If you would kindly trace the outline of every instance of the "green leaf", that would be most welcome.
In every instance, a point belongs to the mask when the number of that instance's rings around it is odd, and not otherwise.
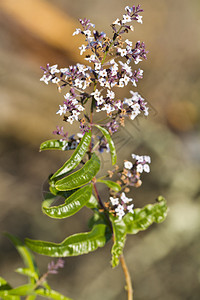
[[[0,277],[0,291],[3,290],[7,290],[12,288],[4,278]]]
[[[16,288],[11,289],[7,291],[8,295],[21,296],[25,296],[30,294],[34,294],[34,290],[35,284],[29,283],[31,284],[26,284],[18,287]]]
[[[40,278],[39,277],[37,273],[33,271],[28,268],[17,268],[16,271],[18,273],[22,275],[23,275],[34,278],[36,281]]]
[[[95,153],[93,153],[91,159],[87,161],[83,167],[79,170],[60,180],[56,182],[55,186],[57,190],[61,191],[65,191],[74,189],[82,186],[86,184],[92,180],[99,170],[100,168],[100,161],[98,157]]]
[[[35,290],[35,293],[40,296],[57,300],[73,300],[70,298],[66,297],[63,295],[57,292],[57,291],[45,289],[40,288],[40,289]]]
[[[123,220],[126,225],[128,235],[129,234],[135,234],[140,231],[145,230],[151,225],[155,222],[156,223],[160,223],[164,221],[167,215],[168,207],[167,209],[166,200],[162,197],[158,197],[159,202],[153,205],[154,204],[149,204],[144,207],[145,208],[140,208],[134,209],[134,214],[130,213],[129,213],[124,216]]]
[[[67,238],[62,242],[58,244],[54,243],[34,240],[28,239],[25,240],[27,246],[32,250],[40,254],[55,257],[60,257],[75,256],[85,254],[94,251],[99,247],[103,247],[106,242],[106,225],[101,224],[94,226],[91,232],[87,233],[81,233],[73,235]]]
[[[90,198],[86,204],[86,208],[87,207],[91,209],[97,208],[98,206],[98,202],[94,195],[92,194]]]
[[[68,142],[65,140],[61,140],[51,139],[53,140],[48,140],[44,142],[40,145],[40,151],[47,150],[64,150],[62,151],[66,150],[67,146],[68,146]]]
[[[60,219],[72,216],[74,214],[80,210],[89,200],[91,198],[92,192],[92,186],[91,184],[81,188],[65,200],[65,203],[58,206],[54,206],[50,207],[50,206],[52,202],[52,198],[48,203],[48,200],[43,201],[42,208],[43,212],[49,216],[49,217],[56,218]]]
[[[117,158],[115,146],[113,140],[112,140],[110,135],[108,131],[104,128],[99,125],[95,125],[102,133],[106,139],[108,143],[110,149],[111,157],[112,165],[116,164]]]
[[[113,231],[114,237],[113,236],[114,242],[111,252],[112,256],[112,263],[111,261],[112,267],[116,267],[119,263],[119,258],[122,253],[123,253],[123,249],[125,244],[126,238],[126,226],[123,220],[116,219],[116,217],[110,216],[110,218],[112,222],[113,227]]]
[[[52,180],[62,175],[63,175],[76,168],[81,161],[89,147],[91,140],[91,131],[85,133],[78,146],[68,161],[56,172],[54,174],[51,178],[51,180]]]
[[[97,182],[100,182],[105,184],[111,189],[116,192],[119,192],[121,190],[121,186],[115,182],[109,180],[105,180],[97,179]]]
[[[5,233],[5,234],[11,241],[15,246],[18,252],[22,258],[26,267],[30,269],[31,271],[36,273],[38,276],[39,278],[39,271],[36,264],[35,260],[32,254],[23,242],[19,239],[13,235],[9,234],[10,233]],[[33,283],[35,283],[35,279],[34,278],[30,278],[30,282]]]

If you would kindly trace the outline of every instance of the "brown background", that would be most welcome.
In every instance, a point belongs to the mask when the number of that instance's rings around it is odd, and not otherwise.
[[[136,208],[153,201],[160,193],[167,198],[170,210],[167,220],[162,225],[154,225],[147,231],[136,236],[129,236],[126,243],[125,254],[134,283],[135,299],[140,300],[190,300],[199,299],[200,295],[200,243],[199,239],[200,229],[200,190],[199,186],[200,170],[199,108],[200,82],[200,4],[199,0],[142,0],[144,25],[135,24],[135,31],[128,39],[145,41],[146,45],[149,50],[148,60],[140,64],[144,71],[144,79],[138,84],[138,90],[148,101],[152,109],[148,119],[141,118],[133,123],[128,122],[125,130],[121,132],[123,138],[117,140],[118,158],[119,163],[129,158],[131,153],[146,154],[152,156],[151,173],[143,176],[143,184],[141,188],[131,192]],[[59,63],[60,68],[80,61],[78,47],[82,42],[77,36],[72,38],[72,33],[78,26],[77,18],[89,17],[98,29],[105,31],[109,36],[111,32],[109,24],[124,13],[124,7],[133,1],[51,0],[0,0],[0,144],[0,230],[15,234],[22,238],[27,237],[59,242],[72,233],[88,230],[87,221],[90,214],[85,208],[72,218],[60,221],[50,219],[42,214],[41,206],[43,186],[48,175],[59,167],[66,159],[66,153],[38,153],[38,147],[41,142],[52,137],[52,132],[61,120],[55,113],[62,102],[62,96],[58,94],[54,86],[47,86],[38,81],[42,74],[39,68],[47,63],[53,64]],[[54,288],[76,300],[126,299],[123,274],[120,266],[113,271],[110,266],[110,243],[104,248],[85,256],[65,259],[65,267],[56,277],[50,276],[49,280]],[[12,271],[22,265],[17,252],[1,233],[0,238],[0,275],[7,279],[13,286],[24,283],[24,279]],[[41,272],[45,272],[49,258],[36,255]],[[101,157],[104,168],[108,166],[108,156]],[[65,129],[72,133],[74,129],[70,126]],[[127,89],[122,96],[130,96]]]

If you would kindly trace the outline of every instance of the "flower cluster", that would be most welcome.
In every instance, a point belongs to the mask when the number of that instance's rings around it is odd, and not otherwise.
[[[81,45],[80,50],[81,55],[86,53],[85,58],[92,66],[85,65],[78,63],[76,65],[58,69],[58,65],[49,66],[49,64],[43,69],[44,74],[40,80],[47,84],[51,82],[57,85],[59,90],[67,86],[69,87],[69,91],[64,95],[63,105],[59,105],[58,115],[63,116],[63,120],[71,124],[75,121],[80,122],[80,128],[83,133],[91,126],[90,112],[87,112],[85,105],[89,100],[92,111],[101,112],[106,112],[106,116],[113,119],[105,124],[111,133],[115,132],[120,125],[124,125],[124,117],[128,117],[132,120],[138,115],[142,113],[146,116],[148,115],[148,109],[147,104],[143,98],[136,92],[131,91],[132,97],[129,99],[118,99],[116,96],[116,88],[123,88],[130,83],[136,88],[138,80],[143,78],[143,70],[139,69],[132,69],[130,64],[132,60],[137,65],[142,59],[146,59],[146,52],[144,43],[139,41],[134,45],[129,39],[122,40],[122,34],[126,33],[133,28],[130,22],[135,21],[142,24],[142,17],[139,13],[143,11],[140,6],[134,7],[125,6],[125,13],[122,18],[114,21],[112,25],[113,33],[113,38],[107,37],[105,33],[95,30],[95,25],[91,23],[88,19],[80,20],[81,28],[76,29],[73,35],[82,34],[85,38],[85,44]]]
[[[133,209],[134,205],[135,204],[129,204],[133,199],[126,196],[124,192],[123,192],[118,196],[120,197],[110,197],[110,201],[114,209],[113,212],[118,216],[119,220],[121,220],[123,216],[124,216],[126,212],[134,213]]]
[[[64,151],[69,150],[76,149],[80,141],[83,136],[83,134],[79,133],[75,134],[77,135],[77,139],[74,134],[70,136],[68,136],[68,132],[65,133],[63,127],[61,127],[57,126],[57,128],[54,132],[53,130],[53,134],[58,135],[60,138],[60,142],[62,142],[62,150]]]

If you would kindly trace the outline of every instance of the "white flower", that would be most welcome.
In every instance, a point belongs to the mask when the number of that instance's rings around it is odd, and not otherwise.
[[[81,29],[77,28],[72,35],[74,36],[75,35],[79,35],[77,34],[81,33]]]
[[[125,161],[124,163],[124,167],[129,170],[133,167],[133,166],[132,162],[128,161]]]
[[[67,123],[68,122],[71,124],[73,124],[74,120],[73,116],[69,116],[67,119]]]
[[[56,77],[52,79],[52,83],[53,83],[57,84],[60,80],[58,77]]]
[[[132,47],[132,42],[130,40],[126,39],[125,42],[128,46]]]
[[[119,198],[116,198],[110,197],[110,202],[111,200],[112,205],[118,205],[119,203]]]
[[[130,213],[134,213],[133,209],[134,205],[135,204],[132,204],[127,206],[127,209]]]
[[[91,31],[90,30],[87,30],[83,31],[85,35],[87,35],[89,38],[91,35]]]
[[[147,163],[151,163],[151,159],[150,156],[145,155],[144,158],[144,159]]]
[[[96,99],[97,103],[98,106],[104,103],[104,99],[102,95],[101,97],[100,97]]]
[[[125,11],[126,11],[130,13],[132,12],[131,7],[127,6],[125,7]]]
[[[78,121],[78,117],[80,113],[81,112],[79,112],[75,110],[72,111],[74,120]]]
[[[95,92],[91,93],[91,95],[93,95],[96,100],[99,99],[100,93],[101,92],[97,89],[96,88]]]
[[[117,48],[118,54],[119,52],[122,57],[126,56],[127,52],[127,50],[126,49],[118,48],[118,50]]]
[[[57,66],[59,65],[54,65],[50,67],[50,72],[53,76],[55,73],[59,73],[61,71],[57,69]]]
[[[95,63],[95,71],[97,71],[101,69],[101,63]]]
[[[47,84],[49,84],[47,83],[51,80],[52,76],[53,75],[43,75],[41,79],[40,77],[40,81],[44,81],[46,85]]]
[[[117,25],[121,25],[120,22],[119,18],[118,18],[111,24]]]
[[[134,199],[126,197],[125,193],[123,192],[121,195],[121,199],[124,203],[128,203],[132,201]]]
[[[136,172],[142,173],[143,171],[143,165],[142,164],[138,164],[136,170],[138,171]]]
[[[144,70],[143,72],[143,70],[139,69],[137,75],[138,76],[142,77],[143,75]]]
[[[80,55],[82,55],[86,50],[86,46],[83,44],[80,48],[79,46],[80,51]]]
[[[124,79],[122,77],[119,81],[118,87],[124,87]]]
[[[124,81],[125,87],[127,85],[130,80],[130,76],[129,78],[126,74],[123,79]]]
[[[84,111],[86,109],[81,105],[77,105],[76,108],[78,111]]]
[[[107,73],[105,69],[103,71],[102,69],[99,73],[100,76],[102,77],[106,77],[107,75]]]
[[[128,15],[123,15],[123,18],[122,23],[124,24],[130,22],[131,22],[131,17]]]
[[[135,64],[137,64],[141,61],[143,60],[141,59],[140,58],[138,55],[134,61]]]
[[[143,23],[142,18],[142,16],[137,16],[137,22],[142,24]]]
[[[109,90],[107,90],[107,97],[111,99],[114,99],[115,97],[115,93],[113,91]]]
[[[115,210],[116,214],[119,218],[120,221],[125,214],[124,209],[124,207],[123,206],[119,204],[117,208]]]
[[[56,112],[56,114],[60,114],[60,116],[63,114],[65,114],[67,109],[67,106],[64,104],[63,106],[59,105],[60,109]]]
[[[150,168],[148,164],[144,164],[143,168],[145,172],[149,173],[150,172]]]

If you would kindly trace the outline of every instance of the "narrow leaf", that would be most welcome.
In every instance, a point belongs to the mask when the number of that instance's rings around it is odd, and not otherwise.
[[[35,284],[24,284],[26,285],[19,286],[19,287],[8,290],[8,295],[23,296],[29,295],[30,294],[34,294],[34,290]]]
[[[37,273],[39,277],[39,272],[34,258],[32,254],[26,246],[27,245],[24,245],[22,241],[13,235],[9,234],[10,233],[5,233],[5,234],[11,241],[15,246],[18,252],[22,258],[26,267],[30,269],[33,272]],[[33,283],[35,283],[35,280],[32,278],[30,278],[30,282]]]
[[[0,290],[7,290],[12,288],[4,278],[0,277]]]
[[[99,125],[95,125],[102,133],[106,139],[108,143],[110,149],[111,157],[112,165],[116,164],[117,158],[115,146],[113,141],[108,131],[104,128]]]
[[[28,268],[17,268],[16,271],[18,273],[22,275],[23,275],[34,278],[36,281],[40,278],[39,277],[37,273],[33,271]]]
[[[51,139],[53,140],[48,140],[44,142],[40,145],[40,151],[47,150],[67,150],[68,142],[65,140],[61,140]]]
[[[119,192],[121,190],[121,186],[115,182],[109,180],[105,180],[97,179],[97,182],[100,182],[105,184],[111,189],[116,192]]]
[[[88,161],[86,163],[81,169],[60,180],[56,182],[55,186],[57,190],[61,191],[65,191],[74,189],[82,186],[86,184],[92,180],[99,170],[100,168],[100,161],[98,157],[95,153],[93,153],[91,159]]]
[[[159,197],[160,201],[157,203],[153,205],[154,204],[149,204],[144,207],[145,208],[140,208],[134,209],[134,214],[130,213],[126,214],[123,220],[126,225],[128,235],[129,234],[135,234],[140,231],[145,230],[151,225],[155,222],[156,223],[160,223],[164,221],[167,215],[168,208],[167,207],[165,198]]]
[[[65,296],[61,294],[56,291],[49,289],[51,290],[45,289],[40,288],[40,289],[35,290],[35,293],[40,296],[44,296],[43,297],[52,299],[57,300],[72,300],[71,298],[65,297]]]
[[[81,188],[65,200],[65,203],[58,206],[54,206],[50,207],[51,203],[52,203],[52,199],[50,199],[49,203],[47,200],[43,201],[42,208],[43,212],[49,216],[49,217],[56,218],[60,219],[72,216],[74,214],[80,210],[87,202],[91,198],[92,192],[92,186],[91,184]]]
[[[114,243],[111,251],[112,257],[112,267],[116,267],[119,263],[119,256],[123,253],[123,249],[125,244],[126,238],[126,226],[123,220],[116,219],[115,217],[111,217],[111,219],[113,227],[114,239]]]
[[[91,209],[97,208],[98,206],[98,202],[94,195],[92,194],[90,198],[86,204],[86,208],[87,207]]]
[[[59,244],[48,242],[26,239],[25,241],[28,247],[32,250],[40,254],[55,257],[60,257],[75,256],[85,254],[91,252],[95,250],[99,247],[103,247],[106,242],[106,225],[101,224],[94,226],[91,232],[87,233],[81,233],[73,235],[67,238]]]
[[[81,161],[89,147],[91,140],[91,131],[85,133],[78,146],[68,161],[56,172],[54,174],[51,178],[51,180],[54,179],[59,176],[63,175],[76,168]]]

